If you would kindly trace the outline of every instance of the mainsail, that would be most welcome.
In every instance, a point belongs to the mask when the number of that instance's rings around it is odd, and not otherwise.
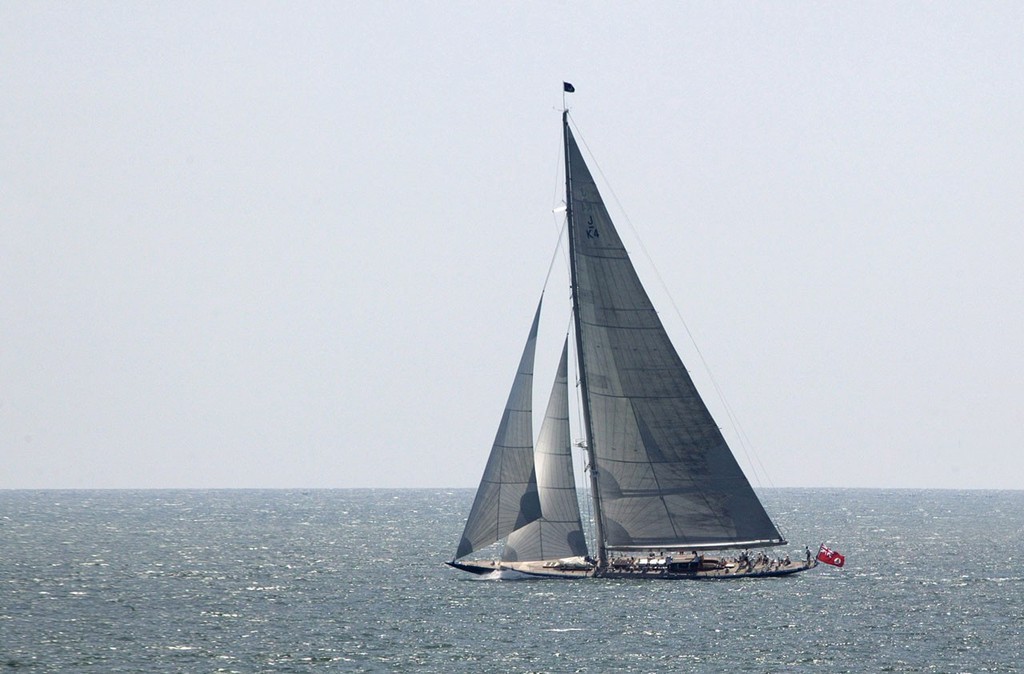
[[[511,532],[532,522],[542,516],[534,465],[532,427],[532,391],[534,359],[542,300],[538,305],[532,325],[482,478],[456,554],[456,560],[507,537]]]
[[[596,541],[603,559],[603,549],[705,549],[777,545],[785,542],[759,501],[690,378],[647,295],[615,228],[563,115],[567,170],[567,194],[577,336],[585,414],[588,418],[588,442],[592,464],[597,468],[597,517],[605,539]]]
[[[551,394],[534,453],[537,483],[542,517],[511,533],[506,542],[501,561],[550,560],[574,556],[583,557],[587,555],[587,548],[583,532],[572,464],[568,390],[568,340],[566,339]]]

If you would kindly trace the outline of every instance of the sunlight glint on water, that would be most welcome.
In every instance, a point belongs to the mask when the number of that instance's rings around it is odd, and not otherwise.
[[[0,491],[0,661],[12,671],[51,672],[356,672],[412,670],[429,672],[880,671],[1014,672],[1024,660],[1024,492],[769,490],[762,497],[788,534],[794,555],[825,540],[848,557],[844,570],[825,567],[791,578],[713,582],[474,580],[442,564],[451,557],[473,494],[470,490],[342,490],[334,491]]]

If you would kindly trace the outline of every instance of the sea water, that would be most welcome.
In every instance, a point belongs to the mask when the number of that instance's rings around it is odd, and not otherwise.
[[[791,541],[790,554],[799,557],[823,541],[847,556],[844,569],[823,566],[792,577],[719,581],[479,580],[442,565],[451,557],[473,496],[470,490],[193,491],[0,491],[0,667],[8,671],[47,672],[781,672],[1016,672],[1024,666],[1024,491],[778,490],[762,491],[762,498]]]

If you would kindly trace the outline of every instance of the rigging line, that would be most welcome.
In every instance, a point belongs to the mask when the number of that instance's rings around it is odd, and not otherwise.
[[[558,145],[556,156],[554,176],[554,180],[555,184],[553,192],[552,207],[552,213],[557,215],[559,211],[559,206],[561,206],[563,211],[565,206],[564,195],[564,182],[561,170],[562,166],[562,148]]]
[[[564,222],[557,238],[555,249],[550,260],[542,291],[542,297],[546,290],[556,261],[559,255],[559,252],[562,248],[563,233],[565,232],[567,222]]]
[[[556,245],[550,261],[541,294],[543,296],[547,288],[559,251],[563,249],[562,242],[567,226],[567,218],[563,217],[559,220],[559,210],[557,206],[552,208],[553,223],[557,231]],[[557,199],[561,158],[561,151],[559,151],[556,161],[555,176],[556,189],[555,194]],[[566,260],[568,260],[568,251],[564,253]],[[565,203],[556,201],[556,203]]]
[[[641,251],[651,267],[658,284],[665,294],[677,318],[681,323],[711,383],[731,425],[737,430],[736,436],[748,464],[755,475],[756,480],[760,480],[762,472],[770,488],[774,488],[774,484],[760,459],[745,440],[746,434],[742,429],[727,400],[694,336],[684,318],[673,296],[644,244],[642,239],[606,176],[575,121],[570,114],[570,119],[579,139],[590,156],[592,165],[596,167],[603,183],[608,189],[616,206],[623,216],[627,225],[632,232]]]
[[[748,452],[748,447],[753,448],[753,444],[750,440],[748,435],[723,394],[719,390],[719,396],[726,410],[727,415],[736,430],[738,440],[746,458],[751,464],[752,469],[759,481],[763,477],[767,483],[766,486],[774,489],[775,485],[768,470],[764,465],[758,453],[752,449]],[[717,391],[717,384],[715,385]]]
[[[554,175],[555,186],[552,209],[551,209],[553,225],[557,231],[557,238],[555,256],[562,249],[566,271],[570,268],[569,252],[567,246],[563,246],[562,241],[565,237],[568,225],[567,208],[564,197],[560,197],[564,188],[561,171],[562,161],[562,151],[560,147],[557,153]],[[552,273],[554,259],[548,271],[548,278]],[[548,279],[544,281],[546,287]]]

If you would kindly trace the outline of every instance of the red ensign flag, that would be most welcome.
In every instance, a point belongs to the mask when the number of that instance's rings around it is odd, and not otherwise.
[[[828,548],[822,544],[817,555],[817,559],[822,562],[839,567],[845,566],[845,557],[841,554]]]

